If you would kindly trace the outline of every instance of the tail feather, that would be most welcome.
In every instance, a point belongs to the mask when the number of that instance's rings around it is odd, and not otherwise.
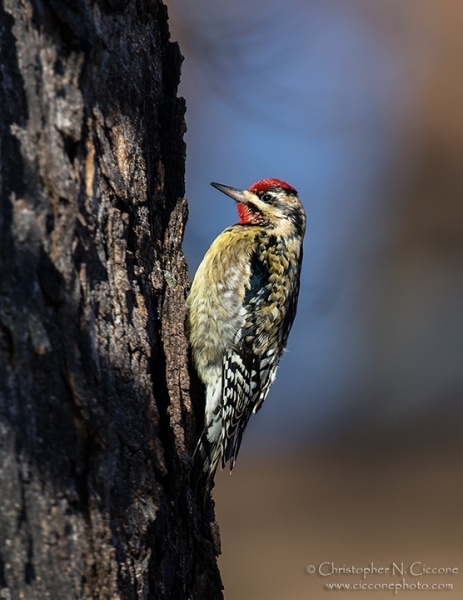
[[[220,463],[222,470],[228,462],[231,473],[236,462],[245,430],[252,414],[260,408],[274,378],[277,364],[274,360],[274,353],[270,351],[268,357],[263,360],[263,371],[254,359],[230,351],[224,358],[220,372],[215,373],[216,379],[206,386],[206,394],[205,427],[200,437],[194,453],[193,475],[197,496],[199,491],[203,491],[203,500],[205,504],[212,489],[215,474]],[[262,382],[262,374],[266,380]]]
[[[203,495],[203,505],[205,506],[207,501],[210,496],[214,481],[214,477],[220,461],[221,454],[217,443],[211,443],[207,437],[207,431],[205,427],[202,433],[193,455],[193,466],[192,477],[196,495],[198,496]]]

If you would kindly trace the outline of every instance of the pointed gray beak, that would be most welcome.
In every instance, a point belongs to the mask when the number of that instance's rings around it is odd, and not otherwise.
[[[213,182],[212,181],[210,185],[232,198],[238,203],[247,204],[248,201],[244,195],[242,190],[239,190],[230,186],[225,185]]]

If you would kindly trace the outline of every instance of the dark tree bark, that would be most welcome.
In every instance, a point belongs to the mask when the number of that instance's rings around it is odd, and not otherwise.
[[[177,46],[169,42],[166,11],[160,0],[2,0],[0,11],[0,475],[0,599],[186,599],[221,598],[221,584],[216,563],[218,544],[215,525],[204,520],[190,488],[191,453],[199,427],[191,403],[184,321],[184,290],[188,282],[181,244],[187,213],[184,191],[184,102],[176,97],[181,59]]]

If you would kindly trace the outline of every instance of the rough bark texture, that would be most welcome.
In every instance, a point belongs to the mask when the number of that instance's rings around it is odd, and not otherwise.
[[[216,530],[201,516],[190,490],[189,472],[196,425],[191,402],[184,323],[184,290],[188,278],[181,245],[187,211],[184,195],[183,102],[176,97],[181,59],[177,46],[169,42],[166,11],[160,0],[3,0],[0,7],[0,453],[0,599],[221,598],[221,585],[215,558],[218,548]]]

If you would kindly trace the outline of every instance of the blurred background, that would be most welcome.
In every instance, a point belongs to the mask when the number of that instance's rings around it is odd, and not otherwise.
[[[263,177],[281,178],[297,188],[309,216],[298,314],[277,379],[261,412],[251,420],[233,476],[219,474],[214,494],[222,539],[221,567],[227,600],[327,598],[326,582],[358,583],[359,577],[307,575],[304,567],[330,561],[337,566],[421,562],[433,567],[459,567],[458,575],[409,577],[408,583],[452,583],[443,596],[463,598],[461,436],[463,378],[463,4],[456,0],[243,0],[167,0],[172,38],[178,42],[185,58],[180,93],[187,99],[187,195],[190,211],[184,247],[192,276],[212,240],[237,218],[234,203],[208,185],[211,180],[244,189]],[[341,597],[378,598],[392,591],[337,592]],[[399,583],[403,578],[375,576],[366,583]],[[437,590],[426,597],[441,597]]]

